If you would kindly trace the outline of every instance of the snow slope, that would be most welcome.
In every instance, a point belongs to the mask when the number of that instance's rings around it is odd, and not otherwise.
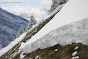
[[[68,28],[65,28],[65,26],[63,27],[61,31],[60,29],[60,33],[57,33],[57,31],[55,31],[51,33],[50,33],[51,31],[56,29],[64,25],[69,24],[73,22],[74,22],[87,18],[88,18],[88,1],[86,0],[71,0],[66,3],[66,4],[58,14],[47,24],[36,34],[28,41],[26,41],[28,42],[21,44],[25,46],[21,46],[20,49],[21,51],[22,49],[23,53],[28,53],[33,51],[39,48],[41,48],[41,49],[49,47],[59,43],[59,44],[64,45],[69,44],[75,41],[77,42],[74,43],[79,42],[80,42],[84,44],[88,44],[85,42],[87,41],[85,35],[84,37],[83,35],[86,33],[87,34],[85,27],[86,28],[87,28],[86,25],[87,26],[85,22],[87,22],[88,22],[87,20],[88,20],[88,19],[86,19],[86,21],[84,21],[84,23],[79,24],[79,21],[78,24],[74,24],[79,26],[76,26],[76,28],[82,28],[80,27],[83,26],[81,27],[83,28],[84,25],[82,24],[85,24],[85,26],[84,30],[85,28],[85,33],[84,31],[82,32],[83,29],[82,29],[81,29],[81,32],[84,34],[82,35],[80,35],[80,32],[80,30],[77,29],[78,31],[77,32],[79,33],[76,33],[75,29],[76,30],[74,25],[72,25],[72,29],[71,27],[70,29],[71,25],[69,26],[66,26]],[[81,38],[81,39],[80,41],[78,37],[76,37],[74,37],[73,33],[79,34]],[[73,39],[75,40],[70,40],[74,38],[71,38],[69,37],[70,33],[71,31],[71,35],[73,36],[70,36],[75,38]],[[60,37],[61,39],[58,40],[59,37],[58,37],[59,34],[63,36]],[[85,39],[83,42],[82,37],[83,36],[83,38],[85,37]],[[68,29],[68,31],[63,31],[67,29]],[[47,34],[49,33],[51,34],[49,35],[45,35]],[[64,35],[67,34],[64,38],[63,34]],[[76,41],[77,38],[79,40]],[[74,30],[72,30],[73,28]],[[55,34],[56,33],[58,34]],[[63,39],[65,40],[62,40]],[[33,42],[35,43],[32,43]]]
[[[78,21],[79,20],[81,20],[88,17],[88,4],[87,0],[71,0],[66,3],[66,4],[56,16],[55,14],[55,17],[47,24],[35,35],[28,41],[27,42],[26,44],[29,44],[33,42],[34,41],[35,41],[40,38],[44,36],[50,32],[51,31],[57,29],[57,28],[62,26],[66,24],[67,24]],[[36,39],[35,40],[35,38],[36,38]]]
[[[28,22],[29,21],[25,19],[18,16],[12,14],[7,11],[2,9],[1,7],[0,10],[0,43],[2,46],[3,47],[7,46],[8,44],[16,38],[16,35],[19,30],[19,29],[22,25],[25,29],[27,26]]]
[[[43,37],[30,44],[28,44],[22,43],[22,45],[24,46],[20,47],[20,51],[22,51],[22,53],[31,53],[33,51],[37,50],[38,48],[43,49],[49,47],[51,47],[55,45],[60,44],[62,46],[64,46],[68,44],[77,43],[81,43],[88,46],[88,18],[84,19],[83,19],[79,21],[72,23],[68,25],[65,25],[59,28],[57,28],[57,29],[52,31]]]

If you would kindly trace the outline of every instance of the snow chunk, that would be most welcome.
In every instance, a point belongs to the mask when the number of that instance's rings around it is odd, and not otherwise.
[[[75,56],[77,53],[77,51],[76,51],[72,53],[72,56]]]
[[[56,49],[53,51],[58,51],[58,49]]]
[[[70,59],[79,59],[79,56],[75,56],[77,57],[73,57]]]
[[[39,55],[34,58],[36,59],[41,59],[41,57],[39,57]]]
[[[79,47],[78,46],[73,49],[77,50]]]

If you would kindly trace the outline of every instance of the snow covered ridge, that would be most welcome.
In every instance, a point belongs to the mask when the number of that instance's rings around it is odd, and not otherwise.
[[[2,46],[3,47],[7,46],[8,44],[16,38],[16,35],[19,30],[20,27],[23,26],[24,30],[27,26],[28,22],[29,21],[25,19],[18,16],[12,14],[7,11],[2,9],[1,7],[0,10],[0,43]]]
[[[88,8],[88,4],[87,0],[69,0],[57,15],[55,15],[55,17],[47,24],[35,35],[28,41],[25,43],[21,45],[20,49],[22,52],[23,53],[29,53],[33,51],[34,51],[39,48],[42,49],[52,46],[57,45],[55,44],[59,44],[63,46],[69,44],[76,43],[80,43],[78,42],[85,44],[83,45],[88,45],[88,38],[87,40],[88,36],[87,38],[88,31],[87,33],[88,29],[88,25],[87,27],[88,23],[88,10],[87,12]],[[22,46],[23,45],[25,46]]]

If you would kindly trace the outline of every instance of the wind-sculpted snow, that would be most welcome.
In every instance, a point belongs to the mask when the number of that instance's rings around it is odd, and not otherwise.
[[[19,30],[19,29],[22,25],[25,29],[27,26],[28,22],[29,21],[25,19],[18,16],[12,14],[0,8],[0,43],[2,46],[3,47],[7,46],[8,44],[16,38],[16,35]]]

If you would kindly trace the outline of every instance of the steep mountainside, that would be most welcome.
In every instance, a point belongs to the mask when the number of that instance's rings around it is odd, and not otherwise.
[[[88,49],[88,1],[86,0],[69,0],[64,6],[64,4],[59,6],[53,11],[45,18],[44,19],[44,20],[32,27],[33,28],[24,33],[18,38],[17,38],[10,44],[6,47],[1,50],[0,51],[1,55],[0,53],[0,59],[88,59],[88,51],[87,53]]]
[[[1,55],[0,53],[0,59],[10,59],[8,58],[14,59],[16,55],[17,56],[18,55],[19,56],[21,51],[19,51],[19,49],[21,45],[21,43],[24,43],[28,40],[39,31],[41,30],[41,28],[45,26],[57,13],[58,12],[59,12],[62,6],[59,8],[58,8],[47,17],[44,19],[45,20],[36,25],[30,30],[24,33],[18,38],[17,38],[6,47],[1,50],[0,51]],[[57,10],[57,11],[56,12],[56,10]]]
[[[18,54],[13,57],[13,59],[17,58],[20,59],[20,58],[27,59],[88,59],[88,54],[87,49],[88,51],[88,46],[85,45],[88,45],[88,35],[87,37],[88,33],[88,18],[82,20],[69,24],[70,25],[65,25],[57,29],[52,31],[43,37],[34,42],[23,47],[24,48],[19,50],[22,52]],[[81,44],[82,43],[84,44]]]
[[[8,12],[7,11],[0,8],[0,43],[2,46],[3,47],[7,46],[8,44],[16,38],[16,35],[19,30],[19,29],[22,25],[25,29],[27,26],[28,22],[29,21],[25,19],[18,16],[12,14]]]

